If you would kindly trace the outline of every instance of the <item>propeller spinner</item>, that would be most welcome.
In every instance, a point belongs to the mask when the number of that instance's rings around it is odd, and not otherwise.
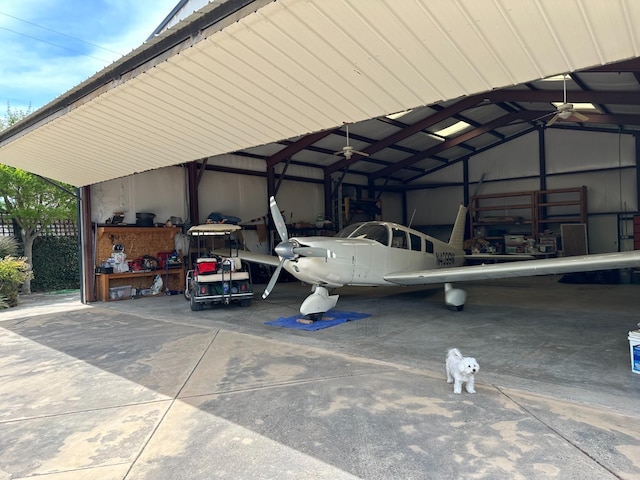
[[[274,287],[276,283],[283,265],[286,260],[293,260],[301,256],[306,257],[314,257],[327,258],[330,252],[325,248],[302,246],[295,240],[289,240],[286,224],[276,202],[275,197],[270,197],[270,211],[277,231],[281,241],[275,248],[275,250],[280,259],[280,261],[268,283],[262,295],[262,299],[266,299]]]

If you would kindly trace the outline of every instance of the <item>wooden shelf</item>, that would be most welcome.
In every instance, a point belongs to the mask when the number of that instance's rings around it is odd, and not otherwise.
[[[111,256],[114,245],[119,244],[123,246],[127,261],[143,257],[146,255],[155,257],[162,252],[172,252],[175,248],[175,235],[183,230],[178,227],[148,227],[126,226],[110,226],[106,225],[96,227],[96,263],[100,264]],[[109,288],[118,287],[128,285],[138,289],[148,289],[152,284],[154,275],[161,275],[163,279],[163,290],[184,291],[185,279],[185,269],[183,264],[182,266],[150,271],[135,271],[107,274],[97,273],[95,277],[96,281],[96,296],[99,301],[109,301]]]
[[[502,227],[506,230],[512,230],[516,226],[529,226],[528,231],[524,232],[519,229],[518,234],[525,234],[536,238],[553,224],[582,223],[587,224],[587,191],[585,186],[573,188],[518,192],[476,196],[471,199],[469,211],[470,233],[472,237],[476,236],[476,227]],[[485,212],[504,212],[503,217],[491,217]],[[488,239],[496,239],[501,238],[495,235],[483,236]]]
[[[97,273],[96,278],[97,300],[102,301],[110,301],[109,289],[115,287],[130,285],[138,290],[150,288],[155,276],[160,275],[163,280],[163,293],[167,290],[172,290],[180,292],[184,291],[186,274],[183,266],[176,268],[170,268],[167,270],[163,270],[132,272],[105,274]]]

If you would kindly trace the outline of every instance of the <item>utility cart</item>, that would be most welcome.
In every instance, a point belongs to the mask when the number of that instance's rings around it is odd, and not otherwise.
[[[253,295],[252,283],[250,270],[246,264],[242,262],[238,255],[238,249],[233,247],[233,242],[238,240],[238,233],[241,227],[233,224],[204,224],[189,228],[188,234],[195,238],[197,257],[191,260],[192,265],[186,274],[185,296],[190,302],[191,311],[201,311],[205,304],[224,304],[237,303],[244,308],[250,306]],[[218,243],[224,244],[224,248],[220,245]],[[208,253],[202,254],[203,250]]]

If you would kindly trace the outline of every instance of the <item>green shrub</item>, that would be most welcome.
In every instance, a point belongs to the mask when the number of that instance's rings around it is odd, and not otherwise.
[[[42,236],[35,239],[33,247],[32,266],[33,264],[34,279],[31,284],[32,291],[47,292],[66,289],[76,289],[80,287],[79,268],[79,249],[77,236],[58,237],[54,236]]]
[[[0,302],[0,306],[5,304],[8,308],[18,305],[18,290],[21,284],[28,278],[32,276],[31,268],[24,257],[19,257],[6,256],[0,260],[0,298],[4,298],[5,302]]]
[[[18,255],[19,247],[18,242],[16,238],[11,236],[0,236],[0,258],[3,258],[7,256],[12,256],[16,257]]]

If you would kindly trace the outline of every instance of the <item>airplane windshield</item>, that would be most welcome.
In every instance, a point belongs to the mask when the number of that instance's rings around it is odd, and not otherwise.
[[[387,227],[384,225],[372,223],[366,223],[357,225],[358,228],[353,229],[349,232],[344,232],[350,227],[347,227],[340,232],[339,236],[343,235],[348,238],[357,238],[373,240],[387,246],[389,242],[389,236]]]
[[[345,227],[336,234],[335,237],[344,238],[349,238],[352,233],[358,228],[363,225],[363,222],[359,222],[347,226]]]

